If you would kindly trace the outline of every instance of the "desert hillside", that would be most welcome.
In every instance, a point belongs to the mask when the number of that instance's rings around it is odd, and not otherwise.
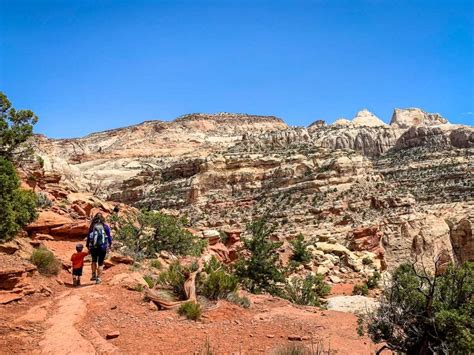
[[[330,126],[318,120],[308,127],[290,127],[277,117],[227,113],[186,115],[170,122],[150,121],[134,126],[92,134],[83,138],[59,140],[38,136],[34,140],[37,153],[44,161],[45,174],[54,174],[71,192],[89,192],[102,199],[188,216],[194,228],[243,231],[247,222],[257,217],[265,216],[277,226],[274,237],[286,243],[300,233],[318,243],[336,243],[355,251],[375,252],[383,268],[392,267],[418,253],[428,260],[443,253],[448,260],[472,260],[474,253],[472,234],[474,193],[473,170],[474,127],[451,124],[439,114],[431,114],[416,108],[394,110],[390,126],[364,108],[352,120],[340,119]]]
[[[291,350],[303,347],[319,354],[373,354],[382,346],[357,333],[357,314],[376,307],[383,282],[400,263],[415,261],[432,271],[450,263],[474,262],[474,240],[472,234],[474,219],[474,127],[451,124],[441,116],[414,108],[395,109],[389,125],[364,108],[351,119],[342,118],[329,125],[320,119],[307,127],[291,127],[277,117],[227,113],[186,115],[169,122],[148,121],[133,126],[94,133],[81,138],[53,139],[37,134],[31,140],[35,158],[18,166],[23,188],[36,192],[40,205],[39,217],[13,240],[0,244],[0,348],[7,353],[78,354],[98,354],[118,353],[203,354],[289,354]],[[217,275],[230,284],[235,280],[228,270],[239,270],[239,262],[252,257],[247,243],[258,234],[249,225],[263,219],[272,227],[265,236],[276,256],[267,260],[284,270],[282,278],[270,288],[251,293],[252,285],[228,286],[230,291],[213,294],[209,278]],[[90,282],[90,257],[86,257],[84,283],[79,287],[72,286],[70,258],[76,245],[87,237],[91,218],[99,212],[106,216],[115,239],[101,284]],[[188,299],[200,306],[198,321],[186,319],[175,311]],[[320,283],[321,291],[313,298],[296,286],[299,279]],[[51,253],[55,270],[45,270],[32,256],[39,252]],[[172,278],[182,277],[180,299]],[[180,240],[164,247],[163,235]],[[357,287],[367,285],[371,279],[376,282],[360,294]],[[298,245],[304,249],[302,260],[297,260]]]

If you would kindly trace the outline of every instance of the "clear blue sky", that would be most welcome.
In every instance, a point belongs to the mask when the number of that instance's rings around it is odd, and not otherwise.
[[[469,124],[474,123],[474,0],[405,1],[401,0],[300,1],[296,0],[200,1],[45,0],[41,1],[0,0],[0,86],[17,108],[31,108],[41,117],[35,131],[54,137],[71,137],[154,119],[168,120],[189,112],[240,112],[275,115],[294,125],[306,125],[317,119],[333,120],[342,116],[350,118],[360,109],[366,107],[388,122],[394,107],[420,107],[431,112],[439,112],[453,122]]]

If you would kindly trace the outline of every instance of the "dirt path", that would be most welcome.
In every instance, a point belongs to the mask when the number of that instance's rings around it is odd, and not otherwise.
[[[119,286],[112,286],[107,283],[114,275],[131,272],[128,265],[115,266],[105,272],[102,284],[96,285],[90,282],[90,263],[86,263],[81,287],[73,288],[71,275],[63,270],[58,279],[41,277],[41,282],[48,282],[54,293],[48,297],[37,295],[22,303],[8,305],[0,318],[0,349],[3,323],[8,336],[5,353],[56,354],[92,354],[133,353],[184,354],[203,353],[206,349],[206,344],[210,344],[214,354],[251,354],[260,353],[273,354],[276,349],[289,343],[290,336],[302,337],[300,343],[309,346],[314,342],[322,342],[325,347],[329,347],[338,354],[373,354],[377,348],[368,338],[358,336],[356,332],[356,317],[348,313],[325,311],[316,308],[293,306],[286,301],[266,296],[249,295],[253,307],[245,309],[224,301],[208,305],[200,322],[185,320],[174,311],[159,311],[152,305],[144,302],[142,293],[128,290]],[[48,242],[48,246],[62,260],[67,261],[74,250],[75,242],[69,241]],[[117,331],[119,337],[106,341],[106,334]]]

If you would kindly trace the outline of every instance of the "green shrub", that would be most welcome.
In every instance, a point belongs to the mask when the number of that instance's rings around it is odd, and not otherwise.
[[[37,204],[40,209],[44,209],[49,208],[52,206],[52,202],[45,193],[41,192],[37,193]]]
[[[155,285],[156,282],[154,278],[150,275],[145,275],[143,278],[148,285],[151,290]]]
[[[213,256],[204,266],[203,270],[204,272],[200,273],[198,281],[198,290],[202,295],[211,300],[224,299],[229,293],[236,292],[238,285],[238,278],[227,272],[224,266]]]
[[[161,270],[163,266],[160,260],[156,259],[155,259],[150,262],[150,266],[159,270]]]
[[[37,218],[37,210],[36,212],[37,202],[36,196],[32,191],[20,190],[20,181],[12,163],[0,156],[0,241],[6,241],[10,240],[25,226],[33,221]]]
[[[144,286],[141,284],[136,284],[133,288],[134,291],[139,292],[143,292],[144,290]]]
[[[235,273],[245,287],[252,293],[257,293],[266,291],[276,295],[280,291],[276,284],[285,281],[284,276],[281,270],[281,264],[277,250],[282,246],[283,242],[272,242],[269,237],[275,230],[275,226],[268,226],[264,219],[260,219],[246,227],[251,236],[242,238],[243,244],[243,251],[250,254],[250,257],[242,256],[235,266]]]
[[[354,285],[353,292],[352,290],[352,295],[360,295],[367,296],[369,292],[369,289],[366,283],[362,284],[358,284]]]
[[[377,271],[375,271],[373,275],[369,277],[367,281],[366,282],[368,289],[373,289],[378,287],[381,278],[381,274]]]
[[[232,292],[227,295],[227,299],[228,301],[237,305],[243,308],[249,308],[251,304],[249,299],[245,296],[241,296],[236,292]]]
[[[40,156],[36,156],[36,161],[41,168],[44,168],[44,163],[45,165],[44,159]]]
[[[305,277],[294,277],[288,281],[285,286],[285,292],[284,297],[294,303],[303,305],[320,306],[320,298],[327,296],[330,292],[331,288],[324,280],[323,275],[311,275],[309,274]]]
[[[358,327],[362,333],[366,332],[375,343],[384,343],[386,348],[398,353],[417,354],[470,354],[474,353],[474,289],[474,262],[466,262],[461,265],[450,265],[444,273],[437,268],[433,274],[425,272],[423,268],[418,269],[413,265],[403,264],[398,267],[393,274],[390,285],[384,289],[380,302],[380,306],[374,311],[362,316]]]
[[[200,289],[202,294],[207,298],[211,300],[215,300],[225,298],[229,294],[236,291],[238,286],[238,279],[234,276],[225,272],[224,270],[218,270],[207,275],[204,280]]]
[[[116,231],[116,239],[122,242],[126,248],[126,253],[130,254],[139,259],[154,257],[157,252],[164,251],[168,251],[176,255],[190,255],[199,256],[206,245],[205,241],[195,236],[183,227],[185,227],[185,220],[155,212],[143,211],[137,216],[137,220],[129,220],[114,216],[112,223],[115,227]]]
[[[186,302],[181,305],[178,310],[178,314],[182,316],[185,316],[187,319],[196,321],[200,319],[202,312],[202,311],[201,307],[199,303],[192,302],[190,301],[191,302]]]
[[[362,261],[363,265],[373,265],[373,261],[369,256],[368,258],[367,256],[363,258]]]
[[[311,255],[308,251],[307,248],[308,244],[305,242],[303,234],[300,233],[296,238],[290,241],[291,245],[292,245],[293,255],[291,256],[291,260],[296,262],[299,263],[308,263],[311,259]]]
[[[189,269],[183,266],[177,261],[175,261],[169,266],[168,270],[161,272],[158,276],[157,283],[164,286],[169,287],[178,298],[182,300],[186,300],[186,295],[184,287],[184,284],[187,278],[190,273]]]
[[[45,275],[57,275],[61,269],[61,263],[54,255],[51,251],[45,248],[40,248],[33,250],[31,257],[31,262],[37,267],[39,272]]]

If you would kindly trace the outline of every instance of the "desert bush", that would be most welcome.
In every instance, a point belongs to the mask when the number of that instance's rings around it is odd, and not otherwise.
[[[296,262],[299,263],[308,263],[311,259],[311,255],[308,251],[307,248],[308,244],[305,242],[303,234],[300,233],[296,238],[290,241],[291,245],[292,245],[293,255],[291,256],[291,260]]]
[[[229,294],[236,291],[238,286],[238,279],[226,270],[225,266],[223,265],[213,256],[203,267],[204,272],[200,273],[198,281],[198,290],[200,294],[211,300],[223,299]]]
[[[163,266],[160,260],[156,259],[155,259],[150,262],[150,266],[159,270],[162,269]]]
[[[474,292],[474,262],[467,262],[461,265],[450,265],[443,274],[437,267],[434,274],[429,273],[410,264],[402,264],[394,271],[391,283],[384,290],[380,300],[380,306],[374,311],[360,316],[359,329],[362,333],[366,332],[375,343],[385,343],[384,347],[397,352],[412,354],[472,354],[474,350]]]
[[[229,294],[237,290],[238,284],[238,279],[234,276],[225,272],[224,270],[218,270],[207,275],[205,279],[202,284],[201,291],[202,295],[206,297],[211,300],[215,300],[225,298]]]
[[[302,344],[291,342],[277,349],[273,354],[278,355],[329,355],[334,353],[329,346],[327,349],[320,340],[314,343],[312,342],[308,347]]]
[[[45,275],[57,275],[61,269],[61,263],[54,255],[51,251],[45,248],[40,248],[33,250],[31,257],[31,262],[37,267],[39,272]]]
[[[305,277],[294,277],[286,282],[285,289],[284,298],[286,298],[290,301],[297,304],[315,306],[319,306],[321,303],[319,298],[327,296],[330,292],[331,288],[324,280],[323,275],[310,275],[310,274]]]
[[[133,286],[133,290],[137,292],[143,292],[145,288],[142,284],[135,284],[137,285]]]
[[[166,271],[162,271],[158,276],[157,283],[163,286],[169,287],[178,298],[182,300],[186,300],[186,295],[184,287],[184,284],[190,272],[191,271],[177,261],[172,263]]]
[[[189,301],[184,303],[180,306],[178,310],[178,314],[182,316],[185,316],[187,319],[196,321],[199,320],[202,314],[202,310],[200,304],[198,303]]]
[[[374,274],[367,279],[366,284],[368,288],[369,289],[373,289],[378,287],[381,278],[381,274],[377,271],[375,271]]]
[[[52,206],[52,202],[45,193],[41,192],[40,192],[36,194],[37,198],[37,204],[40,209],[43,209],[48,208]]]
[[[367,256],[363,258],[362,261],[363,265],[373,265],[373,261],[369,256],[368,258]]]
[[[266,291],[274,294],[278,294],[279,290],[276,283],[284,282],[284,276],[281,270],[281,265],[277,249],[282,246],[282,242],[272,242],[269,238],[275,229],[275,226],[269,226],[264,219],[260,219],[246,227],[251,236],[242,238],[244,251],[250,255],[248,258],[243,255],[235,265],[235,273],[242,283],[250,292],[255,293]]]
[[[125,219],[114,216],[112,223],[115,227],[116,231],[116,239],[122,242],[126,248],[125,253],[130,254],[139,259],[154,257],[157,252],[163,251],[168,251],[176,255],[190,255],[199,256],[206,245],[205,241],[195,236],[185,229],[185,220],[155,212],[143,211],[134,219]]]
[[[156,280],[150,275],[145,275],[143,278],[148,285],[151,290],[155,285],[156,284]]]
[[[358,284],[354,285],[352,293],[352,295],[360,295],[367,296],[369,292],[369,289],[366,283],[362,283],[364,284]]]
[[[10,240],[25,226],[36,219],[37,215],[37,201],[36,196],[33,192],[20,189],[20,181],[15,170],[13,163],[5,159],[0,156],[0,241],[6,241]]]
[[[229,293],[226,298],[227,298],[228,301],[237,305],[244,308],[249,308],[251,304],[249,299],[245,296],[241,296],[236,292],[231,292],[233,293]]]

